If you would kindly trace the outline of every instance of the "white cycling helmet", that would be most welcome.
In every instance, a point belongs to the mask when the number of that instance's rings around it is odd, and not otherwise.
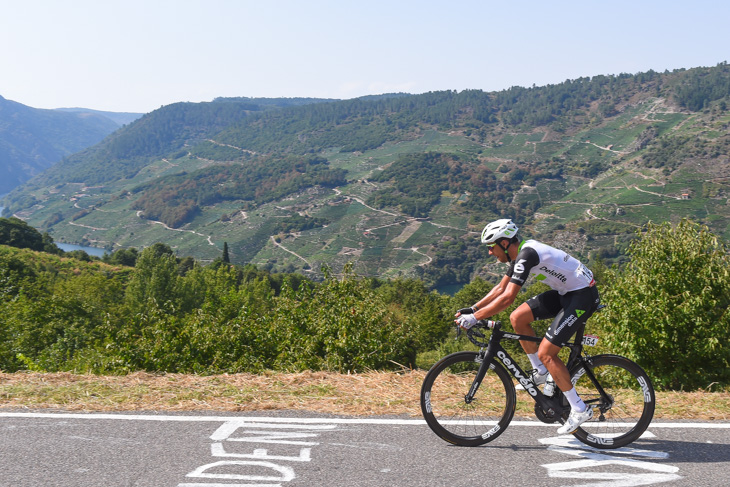
[[[486,225],[483,230],[481,236],[481,243],[493,244],[498,240],[502,238],[512,239],[516,234],[519,228],[509,219],[500,219]]]

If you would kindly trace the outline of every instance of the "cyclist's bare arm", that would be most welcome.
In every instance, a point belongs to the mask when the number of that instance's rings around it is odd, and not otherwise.
[[[473,315],[478,319],[486,319],[497,314],[502,311],[508,308],[514,301],[522,286],[510,281],[510,276],[505,276],[499,284],[494,288],[483,298],[475,305],[479,308]]]
[[[498,297],[504,293],[510,280],[509,276],[505,275],[500,282],[489,291],[490,292],[474,305],[481,310],[483,308],[492,302]]]

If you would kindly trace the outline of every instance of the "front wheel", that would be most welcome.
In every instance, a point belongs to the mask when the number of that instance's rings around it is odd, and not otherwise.
[[[465,398],[469,392],[481,363],[478,352],[457,352],[446,357],[435,364],[426,375],[422,386],[420,398],[422,413],[430,428],[440,437],[450,443],[462,446],[478,446],[493,440],[505,430],[514,415],[516,402],[514,386],[509,375],[504,368],[492,362],[472,401],[468,402]]]
[[[600,355],[589,358],[572,369],[570,375],[576,390],[587,406],[593,408],[594,417],[573,433],[581,442],[600,449],[607,449],[623,447],[637,439],[646,431],[653,417],[656,401],[653,386],[646,372],[639,366],[627,358],[615,355]],[[595,383],[586,369],[586,365],[595,378]]]

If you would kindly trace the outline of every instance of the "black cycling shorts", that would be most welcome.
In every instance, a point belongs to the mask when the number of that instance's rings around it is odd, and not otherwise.
[[[551,290],[526,300],[536,320],[555,318],[546,331],[545,338],[550,342],[559,346],[564,346],[568,341],[595,311],[600,303],[600,297],[595,285],[560,295],[557,291]]]

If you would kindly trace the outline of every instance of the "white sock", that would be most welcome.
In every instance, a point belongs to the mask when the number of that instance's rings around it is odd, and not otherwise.
[[[570,404],[572,410],[579,412],[585,412],[586,408],[586,404],[584,402],[579,396],[577,392],[574,387],[572,389],[563,393]]]
[[[527,354],[528,357],[534,369],[537,369],[539,375],[544,375],[547,373],[547,369],[539,358],[537,352],[532,354]]]

